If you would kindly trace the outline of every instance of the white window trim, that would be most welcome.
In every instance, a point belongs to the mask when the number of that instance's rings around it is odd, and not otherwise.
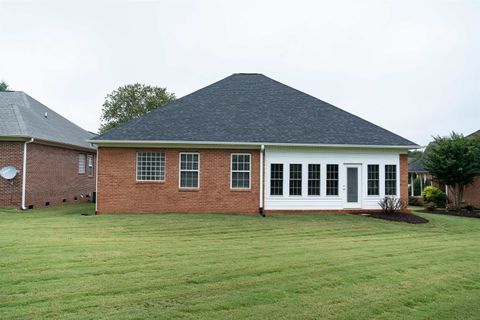
[[[384,173],[383,178],[384,184],[384,188],[383,192],[386,197],[398,197],[399,195],[399,180],[400,182],[399,175],[399,165],[398,165],[394,163],[386,163],[384,166]],[[395,194],[389,195],[386,194],[386,182],[387,180],[385,176],[386,176],[386,167],[389,166],[395,166],[395,175],[396,173],[395,182]]]
[[[200,168],[201,162],[201,156],[199,152],[180,152],[179,155],[179,165],[178,170],[179,168],[178,181],[178,185],[179,189],[192,189],[197,190],[195,189],[200,189],[200,172],[201,166]],[[188,169],[182,170],[181,167],[181,161],[182,155],[187,155],[189,154],[197,154],[198,156],[198,169],[196,170],[186,170]],[[191,172],[198,172],[198,180],[197,187],[182,187],[181,184],[181,173],[182,171]]]
[[[317,198],[322,197],[322,187],[321,189],[322,183],[322,177],[321,175],[322,171],[322,167],[321,163],[307,163],[306,168],[307,168],[306,177],[306,189],[307,191],[306,196],[308,197]],[[310,174],[309,167],[311,165],[319,165],[320,167],[319,175],[320,173],[319,184],[320,182],[319,189],[320,193],[317,195],[310,195],[308,191],[308,184],[310,180],[309,177],[309,172]]]
[[[288,163],[289,174],[288,177],[288,197],[303,197],[303,188],[304,184],[303,177],[304,167],[303,163],[299,162],[301,163]],[[299,195],[294,195],[290,194],[291,170],[290,166],[292,165],[300,165],[301,169],[300,179],[296,179],[296,180],[300,180],[301,184],[300,193]],[[308,182],[307,185],[308,187]]]
[[[93,156],[94,155],[88,154],[86,158],[86,165],[87,173],[88,177],[93,177],[94,175],[94,167]],[[91,174],[89,173],[89,169],[91,166],[92,170]]]
[[[252,176],[251,169],[251,162],[252,158],[251,153],[232,153],[230,159],[230,188],[234,190],[251,190],[251,174]],[[248,172],[249,174],[249,186],[248,188],[240,187],[233,187],[233,158],[234,154],[235,156],[244,155],[242,156],[248,155],[249,157],[249,170],[235,170],[235,172]]]
[[[269,165],[268,172],[268,179],[269,177],[268,184],[268,196],[271,197],[282,198],[287,196],[285,190],[285,182],[286,184],[285,174],[287,165],[283,162],[272,162],[267,165]],[[272,173],[271,166],[274,165],[280,165],[278,164],[282,165],[282,194],[280,195],[273,195],[271,194],[272,190],[271,185],[272,177]],[[266,180],[264,184],[267,184]]]
[[[86,172],[87,159],[86,154],[81,153],[81,154],[78,155],[78,174],[85,174]],[[83,158],[83,171],[81,170],[80,169],[80,158]]]
[[[366,166],[366,183],[365,188],[366,186],[365,195],[368,198],[377,198],[381,197],[382,192],[381,187],[381,169],[382,165],[377,163],[367,163]],[[371,165],[377,165],[378,167],[378,194],[376,195],[369,195],[368,192],[368,183],[370,179],[368,177],[369,172],[368,170],[368,166]]]
[[[157,183],[161,183],[165,182],[166,178],[166,172],[167,160],[166,153],[163,151],[138,151],[137,149],[136,154],[136,158],[135,167],[136,171],[135,172],[135,176],[136,182],[140,182]],[[139,153],[143,153],[146,152],[152,152],[163,153],[164,155],[164,178],[161,180],[139,180],[138,177],[138,157]]]
[[[341,198],[340,187],[340,183],[341,179],[340,174],[340,168],[341,168],[340,164],[336,163],[326,163],[325,166],[325,197],[328,198]],[[337,195],[328,195],[328,181],[333,179],[328,179],[328,165],[337,165]]]

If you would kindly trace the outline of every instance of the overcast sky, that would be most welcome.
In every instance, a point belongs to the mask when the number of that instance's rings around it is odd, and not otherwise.
[[[180,97],[236,72],[258,72],[319,98],[423,145],[435,134],[447,135],[452,130],[466,134],[480,129],[480,1],[269,1],[243,1],[162,1],[156,2],[104,3],[80,1],[75,5],[58,2],[24,2],[18,3],[0,2],[0,78],[8,82],[13,90],[22,90],[87,130],[97,131],[100,121],[101,107],[106,95],[119,86],[136,82],[165,87]]]

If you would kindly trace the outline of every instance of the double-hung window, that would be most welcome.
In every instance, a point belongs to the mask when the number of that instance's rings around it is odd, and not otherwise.
[[[86,163],[86,155],[84,154],[79,154],[78,163],[78,172],[79,174],[83,174],[85,173]]]
[[[321,165],[319,164],[308,164],[308,195],[311,196],[319,196],[320,194],[320,173]]]
[[[283,164],[271,164],[270,176],[270,195],[276,196],[279,195],[283,195]]]
[[[180,154],[180,180],[179,184],[180,188],[199,188],[199,178],[200,158],[200,154],[193,152],[185,152]]]
[[[251,165],[251,154],[231,154],[231,189],[250,189]]]
[[[338,194],[339,171],[339,167],[338,164],[327,164],[326,189],[326,195],[329,196],[337,196]]]
[[[87,168],[88,176],[91,177],[92,177],[94,172],[93,165],[93,155],[88,155],[87,158]]]
[[[367,168],[367,189],[368,195],[379,195],[379,183],[380,179],[379,170],[379,165],[369,164]]]
[[[293,196],[297,196],[302,195],[302,164],[290,164],[289,168],[290,170],[289,191],[289,195]]]
[[[165,181],[165,153],[161,152],[137,152],[137,161],[136,165],[137,169],[137,174],[136,181]],[[92,175],[93,173],[93,159],[92,161]]]
[[[385,165],[385,195],[395,195],[397,194],[396,190],[397,182],[396,165]]]

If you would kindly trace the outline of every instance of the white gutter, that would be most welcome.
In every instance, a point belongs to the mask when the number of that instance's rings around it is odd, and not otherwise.
[[[263,201],[263,178],[264,172],[263,174],[264,164],[264,153],[265,147],[266,146],[262,145],[260,151],[260,172],[259,176],[260,184],[259,190],[260,188],[259,205],[259,213],[262,215],[264,215]]]
[[[206,145],[227,145],[250,146],[259,146],[263,145],[276,146],[286,146],[290,147],[294,146],[299,147],[332,147],[355,148],[372,148],[395,149],[418,149],[423,147],[417,145],[363,145],[341,144],[324,144],[280,143],[256,142],[236,142],[214,141],[187,141],[165,140],[87,140],[87,142],[97,145],[119,145],[119,146],[128,144],[143,145],[153,145],[184,144],[191,145],[195,144]]]
[[[27,159],[27,144],[34,142],[34,138],[32,138],[28,141],[24,142],[23,153],[22,175],[22,192],[21,207],[22,211],[27,209],[25,205],[26,193],[26,179]]]

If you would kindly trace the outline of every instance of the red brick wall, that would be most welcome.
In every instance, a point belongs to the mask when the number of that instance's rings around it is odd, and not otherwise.
[[[90,178],[87,173],[81,174],[78,173],[79,153],[87,154],[88,152],[39,144],[35,143],[27,144],[27,165],[26,206],[34,205],[34,208],[44,207],[47,201],[52,205],[68,204],[91,200],[92,193],[95,191],[95,172]],[[93,156],[94,171],[96,166],[94,153],[88,153]],[[85,195],[89,195],[88,199]],[[77,200],[73,199],[77,196]]]
[[[480,177],[476,177],[476,178],[472,184],[466,187],[464,195],[464,200],[465,202],[474,206],[477,208],[480,208]]]
[[[408,154],[400,154],[400,198],[404,200],[408,203]]]
[[[166,161],[165,182],[136,182],[136,151],[148,149],[123,148],[99,148],[99,165],[97,207],[98,213],[136,213],[159,212],[227,212],[258,213],[259,205],[259,150],[191,149],[155,149],[165,152]],[[185,191],[179,189],[179,155],[181,151],[200,152],[200,187],[198,191]],[[230,189],[230,154],[244,152],[251,153],[251,189],[246,191],[238,191]]]
[[[0,141],[0,168],[7,166],[12,166],[17,167],[18,173],[12,184],[4,179],[0,177],[0,207],[19,207],[21,204],[22,176],[22,164],[23,142],[4,142]]]

